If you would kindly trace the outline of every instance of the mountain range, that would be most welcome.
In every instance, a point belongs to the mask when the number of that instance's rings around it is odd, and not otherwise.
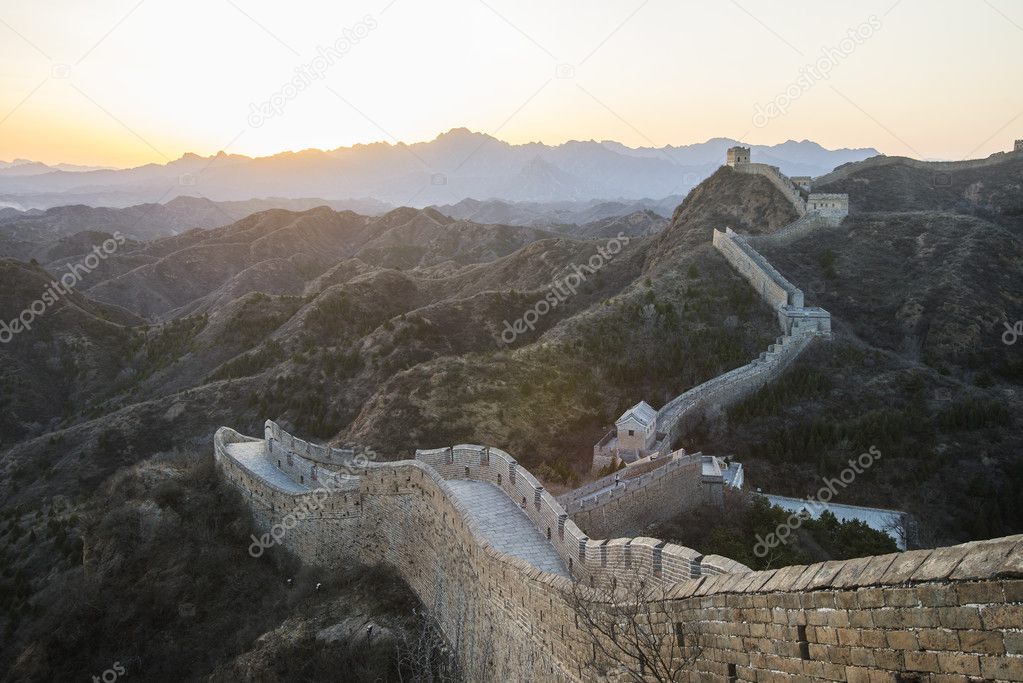
[[[19,158],[9,162],[0,160],[0,177],[6,177],[38,175],[51,172],[82,172],[100,170],[114,170],[109,167],[99,166],[88,166],[62,163],[50,165],[35,161]]]
[[[216,202],[205,198],[182,195],[163,203],[145,203],[121,208],[88,206],[79,204],[21,211],[10,207],[0,208],[0,254],[27,260],[36,256],[35,252],[52,242],[86,231],[120,232],[132,240],[151,240],[179,234],[196,228],[205,229],[226,225],[257,212],[272,209],[302,211],[320,206],[327,206],[335,210],[350,210],[369,215],[382,214],[394,207],[370,200],[329,200],[313,198],[298,199],[276,198]]]
[[[391,206],[371,200],[273,199],[216,202],[198,197],[179,196],[163,204],[155,203],[118,208],[77,205],[21,211],[10,208],[0,208],[0,256],[25,261],[37,260],[46,267],[63,269],[60,260],[85,252],[114,233],[119,233],[134,244],[228,225],[253,214],[274,209],[300,212],[319,207],[339,211],[353,211],[368,217],[383,215],[393,210]],[[631,237],[655,234],[668,225],[666,207],[671,198],[662,201],[558,203],[554,204],[535,203],[476,202],[465,200],[457,205],[429,209],[444,223],[464,223],[541,228],[551,233],[584,238],[612,237],[620,233]]]
[[[443,214],[452,217],[482,223],[495,223],[511,225],[528,225],[536,227],[551,227],[561,225],[580,225],[612,218],[621,217],[640,212],[649,212],[668,219],[684,197],[673,195],[658,200],[646,198],[626,201],[609,201],[593,200],[578,202],[511,202],[493,199],[485,201],[465,199],[455,204],[437,205],[433,207]]]
[[[428,142],[362,144],[325,151],[312,149],[257,158],[221,152],[208,158],[189,153],[165,164],[148,164],[130,169],[80,171],[50,170],[35,174],[0,174],[0,204],[22,209],[45,208],[69,204],[118,207],[165,201],[179,195],[198,195],[217,201],[264,197],[345,199],[366,198],[394,205],[420,206],[457,203],[464,199],[543,202],[635,199],[684,195],[715,170],[735,140],[720,137],[693,145],[631,148],[615,141],[571,141],[555,146],[540,143],[510,144],[484,134],[457,127]],[[753,160],[775,165],[790,175],[822,175],[840,165],[878,155],[875,149],[826,150],[816,143],[806,140],[752,148]]]

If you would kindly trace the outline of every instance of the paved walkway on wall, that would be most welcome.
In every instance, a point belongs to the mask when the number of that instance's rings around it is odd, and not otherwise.
[[[226,445],[227,454],[256,476],[281,489],[288,493],[297,494],[309,492],[309,487],[296,482],[270,462],[266,455],[265,442],[261,441],[230,443]]]
[[[521,558],[541,570],[570,578],[569,573],[553,546],[516,503],[498,487],[490,483],[470,480],[447,480],[456,498],[469,510],[469,515],[476,523],[484,536],[496,550]]]

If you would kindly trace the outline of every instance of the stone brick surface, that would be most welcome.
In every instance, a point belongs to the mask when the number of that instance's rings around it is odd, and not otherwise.
[[[588,585],[606,586],[610,577],[664,587],[655,609],[641,619],[665,643],[673,642],[682,624],[691,661],[682,681],[920,681],[937,682],[1023,681],[1023,583],[1012,570],[1018,538],[856,561],[733,574],[666,576],[669,562],[700,570],[702,557],[689,549],[666,550],[656,538],[590,540],[569,520],[559,535],[559,506],[528,472],[518,467],[513,484],[507,476],[514,461],[496,449],[463,446],[427,453],[422,460],[339,468],[337,454],[326,454],[268,424],[269,442],[246,438],[226,428],[216,432],[214,454],[222,476],[243,493],[261,529],[285,528],[280,542],[308,563],[330,568],[353,562],[390,564],[407,581],[451,640],[471,681],[625,681],[621,668],[595,651],[591,633],[580,625],[576,604],[580,598],[599,611],[606,608],[606,594]],[[317,486],[309,483],[315,465]],[[656,553],[663,561],[657,576]]]

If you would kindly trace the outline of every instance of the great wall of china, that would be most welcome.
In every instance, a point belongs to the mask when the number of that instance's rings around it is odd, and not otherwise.
[[[706,418],[715,418],[728,406],[748,396],[775,379],[816,339],[831,337],[831,317],[826,310],[805,305],[803,292],[783,276],[741,236],[728,228],[723,232],[714,230],[713,245],[739,274],[743,276],[777,315],[782,334],[759,358],[690,389],[669,402],[658,411],[656,432],[670,445],[684,435],[686,429]],[[705,457],[696,462],[682,452],[654,459],[655,467],[634,478],[631,471],[621,475],[612,475],[562,496],[561,501],[584,529],[603,535],[619,535],[641,529],[652,523],[674,517],[698,504],[712,500],[721,478],[705,474],[706,465],[714,466],[713,459]],[[810,194],[812,204],[835,203],[838,214],[809,211],[799,188],[773,166],[748,163],[748,150],[737,148],[729,152],[729,161],[735,171],[768,178],[796,208],[800,218],[780,231],[786,238],[831,224],[848,208],[848,197]],[[595,447],[592,469],[598,471],[608,467],[616,458],[615,451],[601,447],[606,438]]]
[[[308,563],[330,569],[356,563],[390,565],[412,587],[450,642],[469,681],[552,681],[631,680],[622,663],[597,646],[610,636],[588,629],[580,608],[615,619],[620,615],[609,595],[628,590],[635,600],[654,600],[655,609],[634,615],[664,652],[685,659],[689,681],[795,681],[906,682],[1023,681],[1023,537],[756,572],[729,559],[644,537],[595,540],[590,535],[613,535],[614,519],[638,518],[664,500],[690,507],[718,496],[720,473],[704,455],[680,455],[609,492],[607,477],[558,501],[507,453],[495,448],[465,445],[417,452],[414,460],[374,463],[354,454],[296,439],[268,420],[262,438],[246,437],[224,426],[214,437],[214,454],[221,474],[245,496],[257,526],[268,533],[252,544],[259,554],[277,542]],[[734,232],[715,232],[714,245],[778,312],[784,336],[756,361],[678,396],[657,414],[658,428],[676,435],[692,419],[754,390],[774,377],[814,339],[830,334],[830,317],[818,309],[805,309],[801,294]]]

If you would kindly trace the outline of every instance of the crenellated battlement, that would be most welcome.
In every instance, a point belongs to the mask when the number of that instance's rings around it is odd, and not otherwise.
[[[217,443],[227,459],[248,474],[235,482],[251,499],[276,512],[318,498],[323,510],[309,518],[336,517],[341,504],[355,505],[356,494],[362,494],[365,477],[385,479],[407,463],[416,463],[440,481],[465,480],[485,482],[498,488],[511,499],[551,544],[573,576],[598,584],[611,581],[606,564],[629,568],[614,575],[617,582],[654,583],[679,580],[707,572],[718,573],[721,566],[743,566],[722,561],[704,566],[687,559],[699,555],[694,551],[666,546],[631,551],[635,563],[596,549],[610,542],[588,538],[570,518],[562,504],[546,490],[531,472],[520,466],[512,456],[497,448],[467,445],[417,451],[415,460],[392,463],[377,463],[364,459],[344,457],[345,452],[310,443],[290,435],[273,422],[267,421],[263,442],[245,437],[226,429],[218,432]],[[228,444],[265,445],[265,454],[241,461],[229,452]],[[632,543],[626,539],[612,547],[621,547],[620,554]],[[683,565],[676,566],[671,557],[687,557]],[[333,468],[323,462],[329,458],[338,464]],[[597,561],[598,552],[603,554],[602,563]],[[264,469],[247,467],[246,462]]]
[[[905,674],[971,669],[990,682],[1021,680],[1023,667],[1016,636],[1023,625],[1023,536],[950,547],[753,572],[734,562],[649,538],[597,540],[587,538],[567,519],[559,551],[573,560],[573,578],[539,570],[519,557],[498,551],[488,542],[473,509],[454,489],[470,480],[515,495],[535,526],[561,517],[560,506],[507,452],[470,445],[418,452],[417,459],[377,464],[358,457],[338,465],[317,488],[297,485],[269,459],[268,439],[254,439],[222,427],[214,437],[214,454],[222,475],[246,497],[258,525],[307,562],[331,568],[353,562],[390,564],[409,583],[451,641],[470,681],[625,681],[625,673],[591,644],[596,635],[581,625],[580,608],[619,614],[602,587],[628,585],[629,577],[660,577],[662,589],[646,594],[656,609],[639,617],[654,636],[667,642],[683,633],[693,661],[686,681],[800,678],[804,680],[897,680]],[[267,431],[283,454],[291,451],[295,468],[321,466],[290,447],[305,448],[271,422]],[[325,485],[342,475],[340,491]]]

